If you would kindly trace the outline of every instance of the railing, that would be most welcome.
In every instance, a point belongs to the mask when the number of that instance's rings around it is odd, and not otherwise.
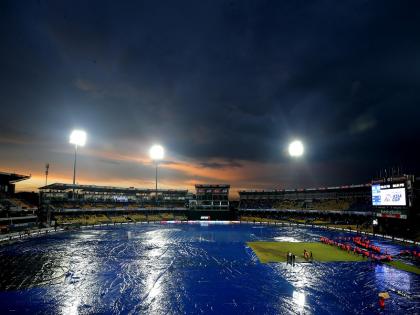
[[[369,235],[375,237],[379,237],[387,239],[404,243],[412,244],[413,245],[420,246],[420,242],[412,240],[402,238],[394,237],[387,235],[375,233],[365,232],[365,231],[349,229],[345,228],[329,226],[325,225],[309,224],[301,223],[283,222],[279,222],[273,221],[275,222],[265,221],[238,221],[242,224],[248,224],[269,225],[273,225],[277,226],[278,225],[283,227],[286,226],[297,226],[304,227],[319,228],[329,230],[334,230],[354,233],[359,234]]]
[[[361,215],[365,216],[372,215],[375,213],[371,211],[363,211],[341,210],[331,210],[303,209],[286,209],[264,208],[254,208],[256,209],[249,208],[243,209],[245,208],[239,208],[238,211],[249,212],[253,211],[258,212],[277,212],[298,213],[316,213],[329,214],[327,213],[336,214],[350,214]]]
[[[231,224],[235,223],[238,224],[261,225],[278,226],[285,227],[290,226],[318,228],[329,230],[333,230],[354,233],[373,236],[374,237],[379,237],[391,240],[418,246],[420,246],[420,242],[401,238],[394,237],[387,235],[373,233],[343,228],[320,225],[286,222],[254,221],[202,221],[192,220],[178,221],[175,220],[171,221],[146,221],[114,223],[109,223],[89,225],[82,225],[78,228],[102,227],[131,224],[165,224],[178,223],[195,224],[199,223],[216,224]],[[48,228],[44,228],[22,232],[16,232],[5,234],[0,234],[0,244],[7,243],[18,240],[24,239],[60,232],[66,231],[68,230],[60,227],[54,228],[50,227]]]

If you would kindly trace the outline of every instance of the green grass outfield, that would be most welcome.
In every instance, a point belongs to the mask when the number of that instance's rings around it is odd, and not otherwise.
[[[400,261],[390,261],[392,262],[387,262],[386,264],[400,270],[403,270],[409,272],[415,273],[420,275],[420,268],[417,267],[413,265],[410,265]]]
[[[303,257],[304,248],[309,252],[312,251],[314,260],[321,262],[338,262],[340,261],[345,262],[352,261],[354,262],[367,260],[357,255],[352,254],[354,253],[349,253],[336,247],[316,242],[248,242],[247,244],[256,254],[261,263],[276,262],[285,262],[287,253],[290,252],[296,256],[296,262],[300,262],[305,261]]]
[[[355,262],[360,261],[365,261],[368,260],[358,255],[354,255],[353,252],[347,253],[346,251],[342,250],[335,246],[327,245],[322,243],[310,242],[248,242],[247,245],[255,252],[261,263],[278,262],[286,262],[286,256],[288,252],[295,254],[296,258],[296,262],[304,262],[303,254],[303,250],[312,251],[314,260],[321,262],[347,262],[351,261]],[[420,268],[400,261],[393,261],[385,263],[386,264],[397,269],[418,274],[420,274]]]

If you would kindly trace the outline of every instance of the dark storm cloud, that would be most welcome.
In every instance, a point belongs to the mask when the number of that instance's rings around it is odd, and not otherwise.
[[[228,162],[221,163],[217,162],[203,162],[199,163],[199,165],[205,168],[217,169],[230,168],[237,168],[242,167],[242,164],[239,163],[235,161],[232,161]]]
[[[182,160],[193,161],[206,168],[240,167],[244,161],[286,163],[284,150],[288,140],[298,137],[306,141],[307,165],[331,165],[331,171],[348,164],[356,171],[353,180],[365,181],[380,167],[399,164],[418,171],[419,126],[420,42],[417,38],[420,27],[420,7],[417,1],[354,1],[343,3],[328,1],[174,1],[128,2],[80,1],[62,2],[41,0],[31,2],[3,1],[0,5],[1,30],[0,85],[2,116],[7,118],[0,128],[0,144],[7,139],[50,142],[52,147],[59,146],[74,126],[88,129],[92,147],[105,147],[117,151],[130,151],[134,142],[142,146],[158,140]],[[329,171],[321,167],[313,173]]]

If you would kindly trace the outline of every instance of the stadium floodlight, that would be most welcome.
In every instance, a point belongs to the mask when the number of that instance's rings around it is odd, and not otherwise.
[[[73,130],[71,134],[70,135],[70,144],[74,144],[75,148],[74,159],[73,180],[73,200],[74,198],[75,190],[76,172],[77,152],[78,146],[83,146],[86,144],[86,140],[87,136],[86,137],[86,132],[82,130]]]
[[[164,148],[160,145],[153,145],[150,149],[149,154],[151,159],[155,161],[157,161],[163,159],[164,155]]]
[[[304,152],[304,148],[303,143],[299,140],[295,140],[290,143],[288,148],[289,154],[292,157],[298,157],[302,156]]]
[[[86,132],[81,130],[73,130],[70,136],[70,143],[75,145],[78,146],[84,146],[86,143]]]
[[[155,200],[157,204],[158,189],[157,191],[158,173],[158,162],[164,158],[164,148],[160,145],[154,145],[150,148],[149,153],[149,155],[151,159],[155,162],[156,169],[155,176]]]

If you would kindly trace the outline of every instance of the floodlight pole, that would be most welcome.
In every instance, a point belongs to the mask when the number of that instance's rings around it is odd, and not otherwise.
[[[158,202],[158,188],[157,184],[158,178],[158,160],[155,160],[156,165],[155,170],[155,196],[156,206]]]
[[[75,144],[75,148],[74,161],[73,180],[73,201],[75,198],[75,187],[76,171],[77,155],[77,148],[78,148],[77,144]]]
[[[49,165],[49,164],[50,163],[47,163],[45,169],[45,186],[47,186],[48,182]]]

